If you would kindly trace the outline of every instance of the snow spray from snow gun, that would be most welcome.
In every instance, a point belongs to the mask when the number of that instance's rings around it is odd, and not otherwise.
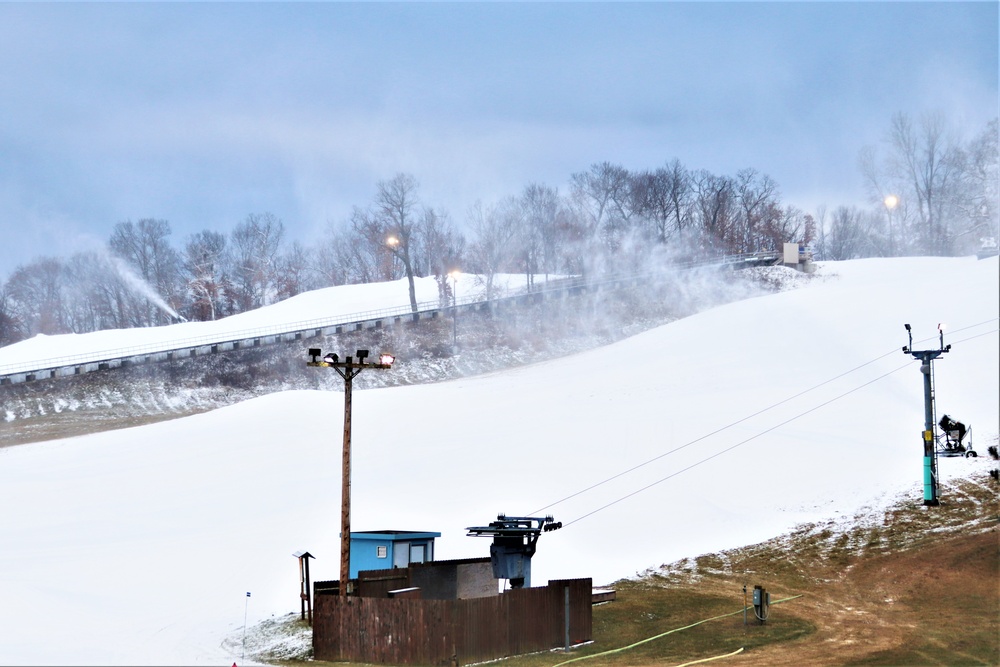
[[[170,316],[172,323],[187,322],[187,319],[177,313],[144,279],[137,275],[125,261],[118,257],[110,254],[104,254],[106,261],[132,292],[142,296]]]

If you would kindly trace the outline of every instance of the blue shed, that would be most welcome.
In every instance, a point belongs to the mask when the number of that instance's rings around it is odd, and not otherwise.
[[[350,555],[350,578],[356,578],[359,571],[376,570],[396,568],[405,568],[412,563],[426,563],[434,560],[434,539],[442,535],[438,532],[402,531],[396,530],[351,532]]]

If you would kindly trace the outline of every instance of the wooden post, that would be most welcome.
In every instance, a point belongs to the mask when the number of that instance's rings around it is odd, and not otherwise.
[[[305,582],[304,558],[300,555],[298,558],[299,562],[300,578],[300,616],[301,620],[305,620],[306,616],[306,606],[307,588]]]
[[[301,619],[304,620],[308,619],[310,626],[312,625],[312,594],[309,570],[309,559],[313,557],[308,551],[294,553],[293,556],[297,557],[299,562],[300,586],[300,597]]]
[[[565,650],[567,653],[570,649],[570,589],[568,584],[564,588],[564,626]]]
[[[312,625],[312,610],[311,589],[309,569],[309,553],[304,557],[305,575],[306,603],[308,612],[308,622],[311,627]]]
[[[345,384],[345,403],[342,466],[342,503],[341,526],[341,555],[339,595],[343,597],[347,596],[350,578],[350,530],[351,474],[351,443],[352,381],[354,374],[351,364],[352,358],[347,356],[347,367],[344,374]]]

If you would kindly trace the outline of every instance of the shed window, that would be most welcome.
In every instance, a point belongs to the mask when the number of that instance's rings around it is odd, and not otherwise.
[[[379,545],[377,548],[377,558],[382,559],[387,558],[387,546],[383,545]]]

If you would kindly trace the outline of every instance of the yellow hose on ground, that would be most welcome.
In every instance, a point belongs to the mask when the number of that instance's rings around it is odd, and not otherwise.
[[[690,665],[694,665],[713,661],[718,659],[730,657],[734,656],[744,651],[743,646],[735,651],[727,654],[706,658],[684,663],[676,667],[689,667]]]
[[[630,645],[598,653],[585,656],[580,656],[557,664],[552,667],[560,667],[575,662],[611,654],[622,652],[663,637],[670,634],[684,630],[715,620],[743,613],[746,609],[742,608],[740,610],[733,612],[716,616],[698,621],[689,625],[673,629],[645,639],[641,640]],[[802,597],[802,595],[797,595],[772,602],[771,604],[776,604]],[[737,653],[743,650],[741,647]],[[710,658],[711,661],[717,658]],[[685,663],[688,664],[697,664],[695,663]]]

